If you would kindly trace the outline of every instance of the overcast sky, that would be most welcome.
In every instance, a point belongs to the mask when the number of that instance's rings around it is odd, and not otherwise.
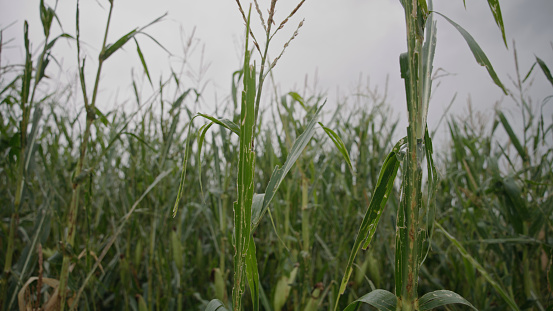
[[[269,54],[274,58],[304,17],[306,21],[273,72],[281,91],[302,90],[306,74],[311,84],[317,77],[319,90],[328,92],[329,103],[334,104],[338,93],[346,96],[358,82],[360,75],[382,91],[389,76],[388,99],[394,110],[405,120],[405,99],[403,82],[399,74],[399,54],[406,50],[403,10],[398,0],[307,0],[297,14],[275,38]],[[138,37],[154,81],[169,75],[169,65],[179,69],[179,58],[183,56],[181,37],[190,37],[195,27],[195,49],[190,54],[188,72],[204,72],[200,82],[206,86],[204,93],[207,112],[212,112],[215,105],[223,105],[229,93],[231,74],[240,67],[244,25],[234,0],[158,0],[154,1],[116,0],[108,42],[112,42],[135,27],[140,26],[167,12],[169,17],[163,22],[146,30],[176,56],[171,57],[144,36]],[[540,57],[553,69],[553,0],[500,0],[509,48],[505,47],[499,30],[494,21],[486,1],[466,0],[466,11],[461,0],[436,0],[433,8],[454,20],[471,33],[490,59],[499,76],[509,89],[515,90],[509,76],[515,75],[513,39],[516,43],[520,67],[524,75],[535,60],[534,54]],[[494,85],[484,68],[477,65],[468,47],[458,32],[441,17],[435,16],[438,23],[438,37],[434,69],[442,68],[453,75],[440,79],[440,86],[434,91],[429,114],[429,127],[433,127],[456,92],[458,96],[450,113],[466,114],[469,95],[475,108],[490,115],[496,102],[501,101],[515,119],[519,114],[510,100],[504,98],[500,89]],[[23,53],[22,34],[23,20],[28,20],[33,47],[37,49],[43,37],[38,11],[39,1],[0,0],[0,28],[5,29],[3,33],[4,40],[13,39],[9,49],[2,51],[2,64],[21,62]],[[134,43],[130,42],[125,50],[112,56],[104,67],[102,85],[105,109],[110,109],[115,91],[125,92],[131,85],[131,67],[138,74],[141,70]],[[109,5],[107,0],[81,0],[81,36],[87,45],[89,72],[92,81]],[[74,44],[59,42],[54,52],[62,61],[68,80],[76,73]],[[59,1],[57,12],[65,32],[74,35],[75,1]],[[531,93],[537,106],[547,96],[553,94],[553,89],[539,70],[533,74],[535,80]],[[278,0],[276,17],[277,25],[297,4],[298,0]],[[546,117],[549,121],[553,111],[552,101],[545,106]],[[60,34],[59,26],[53,25],[54,34]],[[259,25],[257,17],[252,11],[254,25]],[[268,6],[270,0],[259,0],[262,5]],[[258,39],[262,39],[262,33],[256,27]],[[245,9],[249,2],[242,0]],[[45,1],[52,6],[54,1]]]

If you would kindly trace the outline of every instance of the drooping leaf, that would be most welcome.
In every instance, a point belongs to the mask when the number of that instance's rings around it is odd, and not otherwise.
[[[226,128],[230,130],[237,135],[240,136],[240,129],[239,125],[228,119],[220,119],[206,114],[200,113],[197,114],[209,120]]]
[[[198,174],[200,189],[201,197],[204,198],[203,189],[202,175],[201,166],[201,152],[205,138],[205,136],[210,127],[215,123],[211,122],[202,126],[198,131],[198,153],[197,151]]]
[[[144,57],[142,51],[136,38],[133,38],[135,42],[137,48],[137,52],[145,73],[151,86],[153,86],[153,85],[148,68]]]
[[[307,110],[305,103],[305,101],[302,96],[295,92],[289,92],[288,95],[289,95],[295,100],[306,110]]]
[[[503,84],[500,80],[491,63],[488,58],[475,40],[466,30],[456,23],[444,15],[438,12],[434,12],[440,15],[456,28],[463,37],[467,43],[477,62],[477,63],[486,68],[490,76],[493,80],[495,84],[501,88],[505,95],[508,94],[507,90]]]
[[[362,303],[367,304],[375,308],[380,311],[395,311],[397,307],[397,297],[392,293],[385,290],[377,289],[361,297],[346,307],[345,311],[354,311],[358,310]]]
[[[462,304],[468,306],[474,310],[478,310],[469,302],[464,298],[458,294],[454,292],[447,290],[438,290],[426,294],[419,299],[419,307],[421,311],[431,310],[438,307],[447,305],[452,304]]]
[[[184,189],[184,183],[185,181],[187,164],[190,153],[190,147],[189,143],[190,139],[190,131],[191,131],[193,118],[192,120],[190,120],[188,133],[187,137],[185,141],[185,153],[183,159],[183,169],[182,169],[177,195],[174,206],[173,205],[172,217],[174,218],[176,215],[178,209],[178,205],[182,196]]]
[[[552,85],[553,85],[553,77],[549,69],[543,60],[536,56],[536,60],[539,65],[547,78]]]
[[[164,14],[145,26],[140,28],[136,28],[132,30],[120,38],[113,44],[108,44],[100,53],[99,58],[102,62],[107,59],[114,53],[125,45],[129,40],[134,38],[138,34],[140,33],[149,26],[153,24],[158,22],[168,14]]]
[[[99,59],[103,61],[107,59],[114,53],[122,47],[139,32],[137,27],[116,41],[115,43],[106,45],[106,48],[100,52]]]
[[[319,123],[319,124],[323,129],[328,136],[333,142],[338,149],[341,154],[346,162],[352,173],[354,173],[354,172],[350,158],[349,154],[342,139],[331,129],[326,127],[320,122]]]

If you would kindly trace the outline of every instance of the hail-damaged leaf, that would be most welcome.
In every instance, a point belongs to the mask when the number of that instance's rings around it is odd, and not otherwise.
[[[208,304],[205,310],[206,311],[229,311],[220,300],[216,299],[212,299]]]
[[[496,85],[499,86],[506,95],[508,94],[507,90],[503,84],[500,80],[491,63],[488,58],[472,36],[463,28],[459,25],[441,13],[435,12],[436,14],[440,15],[456,28],[466,41],[478,64],[485,67]]]
[[[397,297],[392,293],[388,291],[380,289],[376,289],[354,301],[354,302],[347,306],[347,308],[343,311],[354,311],[358,310],[362,303],[367,304],[381,311],[395,311],[397,307]]]
[[[222,126],[236,134],[236,135],[240,136],[240,129],[239,125],[228,119],[220,118],[216,118],[212,116],[206,114],[200,113],[197,114],[217,124]]]
[[[419,305],[420,311],[432,310],[435,308],[451,304],[462,304],[468,306],[474,310],[478,310],[469,302],[464,298],[458,294],[454,292],[447,290],[439,290],[425,294],[419,300]]]
[[[499,0],[488,0],[488,3],[491,11],[493,15],[495,21],[501,32],[504,43],[507,48],[508,46],[506,39],[505,31],[501,10]]]

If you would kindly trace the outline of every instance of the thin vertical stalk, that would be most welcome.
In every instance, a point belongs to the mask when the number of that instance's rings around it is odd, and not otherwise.
[[[85,89],[84,80],[81,76],[81,81],[86,112],[86,125],[84,134],[81,142],[80,155],[74,175],[75,177],[72,181],[72,196],[66,223],[64,234],[66,234],[62,248],[64,248],[62,269],[60,275],[60,284],[59,288],[60,298],[60,311],[64,310],[67,293],[66,288],[69,276],[70,254],[64,249],[68,246],[73,246],[74,244],[78,209],[79,195],[82,180],[86,175],[82,176],[88,142],[90,135],[91,126],[96,117],[95,106],[100,79],[101,72],[104,59],[100,57],[98,67],[92,98],[92,101],[88,105]],[[113,1],[110,1],[110,7],[101,51],[105,50],[110,23],[113,10]]]

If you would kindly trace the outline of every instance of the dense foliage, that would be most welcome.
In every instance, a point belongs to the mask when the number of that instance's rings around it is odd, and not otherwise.
[[[187,87],[176,75],[161,83],[154,97],[143,100],[136,92],[136,110],[101,111],[94,105],[99,77],[90,97],[84,96],[84,105],[68,109],[72,102],[82,102],[83,94],[72,93],[73,87],[49,89],[40,88],[55,40],[80,40],[65,34],[51,40],[49,30],[54,12],[41,5],[46,38],[42,54],[32,56],[27,46],[27,62],[20,67],[1,67],[0,83],[0,188],[1,215],[0,264],[4,267],[0,294],[1,310],[55,309],[65,299],[79,310],[203,310],[213,297],[228,305],[233,288],[233,202],[237,201],[237,177],[240,141],[229,125],[240,124],[240,80],[246,67],[232,76],[233,88],[226,106],[218,111],[222,119],[195,118],[191,107],[201,94]],[[499,110],[485,121],[474,115],[447,118],[448,146],[434,146],[434,158],[439,177],[435,197],[436,224],[419,276],[418,290],[421,294],[440,289],[455,290],[480,310],[507,310],[513,301],[520,309],[551,310],[553,303],[553,166],[553,130],[549,116],[541,114],[541,104],[533,104],[525,86],[531,78],[552,78],[546,66],[540,59],[527,75],[519,73],[509,96],[523,118],[522,122]],[[343,273],[359,227],[378,181],[382,164],[400,135],[385,95],[368,86],[322,109],[325,128],[338,135],[352,161],[351,166],[344,160],[344,151],[336,148],[323,127],[319,127],[276,193],[266,214],[254,231],[262,310],[333,310]],[[324,101],[324,94],[310,90],[272,96],[256,123],[254,191],[262,194],[276,166],[283,166],[294,142],[304,131]],[[396,182],[369,249],[356,255],[354,269],[339,305],[343,308],[366,293],[379,288],[394,292],[396,224],[401,194],[400,184]],[[103,44],[99,65],[135,35],[130,33],[112,45]],[[175,219],[172,214],[182,179],[184,188]],[[66,296],[58,294],[63,274],[68,276]],[[186,179],[180,178],[186,152]],[[244,310],[251,309],[251,299],[243,299]],[[80,81],[86,91],[84,74],[81,69]],[[67,230],[73,232],[73,240],[67,240]],[[228,122],[219,127],[210,121]],[[447,309],[462,309],[466,306],[448,306]]]

